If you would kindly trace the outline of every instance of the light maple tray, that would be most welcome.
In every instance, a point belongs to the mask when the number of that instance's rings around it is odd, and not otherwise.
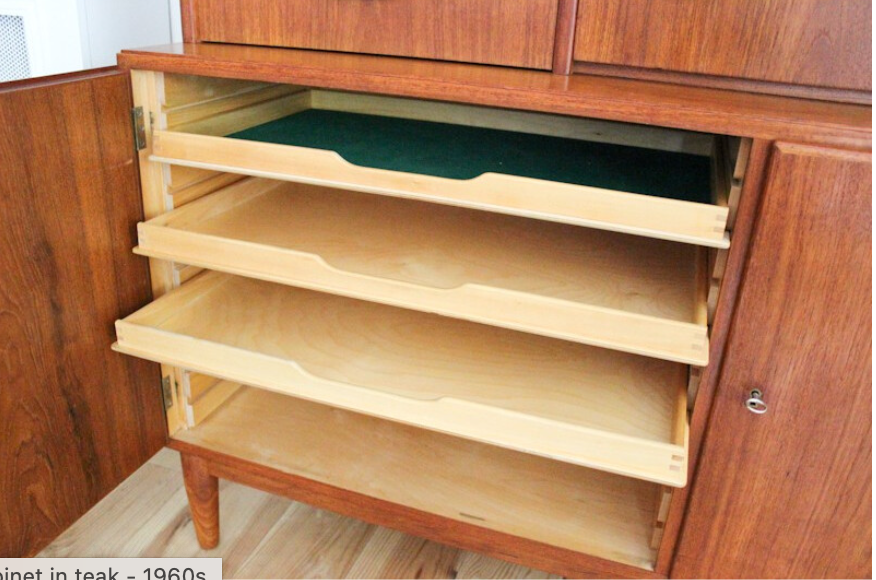
[[[657,552],[650,547],[656,513],[657,484],[610,474],[321,405],[255,388],[239,387],[239,392],[197,427],[175,433],[173,440],[276,469],[288,474],[465,523],[636,566],[653,571]]]
[[[705,250],[694,246],[554,223],[420,202],[262,179],[247,179],[140,225],[138,253],[157,258],[505,327],[592,345],[701,366],[708,361],[707,312],[708,277]]]
[[[489,326],[231,275],[210,272],[197,277],[116,324],[118,342],[113,348],[128,354],[334,406],[579,465],[677,487],[685,486],[687,473],[687,366]]]
[[[709,147],[712,137],[662,129],[608,123],[560,116],[298,88],[296,92],[266,103],[243,100],[231,111],[223,111],[221,99],[197,105],[166,108],[166,123],[160,123],[151,137],[151,161],[300,182],[490,211],[719,248],[730,246],[725,230],[729,211],[718,202]],[[684,149],[695,141],[695,154]]]

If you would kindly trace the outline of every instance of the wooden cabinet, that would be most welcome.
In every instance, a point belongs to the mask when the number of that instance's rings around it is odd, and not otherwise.
[[[447,60],[550,70],[553,60],[554,40],[559,0],[203,0],[183,3],[188,16],[187,28],[190,36],[199,41],[262,45]]]
[[[655,521],[673,489],[687,485],[689,368],[708,364],[709,251],[727,250],[732,153],[722,136],[550,115],[332,91],[298,84],[267,84],[146,70],[132,70],[135,103],[151,121],[141,155],[142,187],[150,219],[138,226],[138,253],[149,257],[158,300],[117,322],[117,351],[161,363],[167,379],[178,385],[169,433],[171,445],[185,453],[190,494],[204,546],[216,543],[215,478],[225,464],[224,477],[247,482],[249,470],[269,468],[273,481],[307,480],[307,486],[340,486],[366,506],[385,501],[504,547],[514,542],[530,558],[546,545],[556,554],[549,566],[576,575],[599,568],[601,559],[630,573],[654,573],[656,558]],[[372,442],[339,462],[338,448],[349,447],[349,428]],[[437,470],[421,465],[421,448],[445,458]],[[309,460],[288,439],[290,428],[314,451]],[[254,420],[233,430],[228,425],[248,415]],[[531,523],[540,511],[547,516],[541,526]],[[513,515],[496,506],[514,504]],[[464,473],[475,462],[479,474]]]
[[[872,3],[868,0],[771,0],[708,0],[704,1],[676,0],[579,0],[574,53],[575,62],[653,71],[683,73],[835,89],[848,89],[867,92],[871,91],[872,46],[871,35]],[[633,70],[616,72],[622,74],[636,74]]]
[[[690,504],[673,571],[674,577],[868,577],[873,573],[870,550],[872,485],[871,473],[872,407],[871,351],[872,243],[871,154],[780,143],[773,149],[749,262],[741,287],[737,309]],[[768,409],[764,415],[751,414],[744,404],[753,389],[761,389]]]
[[[759,480],[781,491],[780,505],[808,523],[773,529],[772,561],[787,559],[828,532],[839,538],[848,568],[821,554],[806,565],[757,569],[774,574],[864,573],[862,520],[854,509],[823,504],[833,463],[855,469],[846,484],[856,506],[867,502],[861,437],[870,425],[860,414],[844,424],[845,408],[830,406],[830,427],[849,436],[837,459],[807,433],[823,400],[818,385],[847,366],[856,388],[830,394],[847,406],[862,403],[869,350],[857,312],[866,300],[870,233],[867,160],[870,138],[870,108],[632,80],[572,77],[475,65],[405,61],[392,58],[205,43],[122,53],[145,134],[134,163],[125,91],[105,110],[123,119],[104,127],[117,138],[97,141],[117,152],[89,158],[98,147],[71,149],[74,166],[99,164],[126,179],[108,192],[63,203],[89,209],[78,222],[60,221],[104,242],[97,254],[116,265],[145,256],[137,270],[87,271],[101,293],[73,283],[64,300],[89,305],[122,284],[136,297],[95,314],[103,329],[83,332],[113,365],[138,356],[161,364],[128,363],[138,373],[125,387],[155,389],[147,407],[133,395],[86,403],[115,409],[145,429],[118,451],[136,464],[157,440],[152,429],[166,427],[170,445],[182,452],[187,491],[200,542],[208,548],[219,543],[218,479],[229,479],[383,525],[570,576],[627,577],[742,574],[740,549],[752,547],[745,501],[755,491],[758,514],[778,522]],[[59,216],[50,204],[30,219],[28,233],[49,231]],[[761,387],[770,412],[758,418],[745,407],[746,392]],[[131,211],[126,193],[139,166],[143,216]],[[14,156],[21,184],[50,176]],[[115,349],[133,357],[110,354],[109,316],[118,317]],[[33,159],[50,149],[24,142]],[[796,480],[807,486],[799,501],[791,500]],[[101,378],[103,386],[126,380],[124,373]],[[759,460],[749,446],[768,436]],[[62,349],[48,334],[34,344]],[[729,457],[746,464],[737,473],[725,465]],[[123,228],[127,235],[110,236],[101,227]],[[694,555],[714,553],[710,569]],[[85,424],[116,425],[97,415]],[[726,529],[736,530],[733,542],[719,539]]]

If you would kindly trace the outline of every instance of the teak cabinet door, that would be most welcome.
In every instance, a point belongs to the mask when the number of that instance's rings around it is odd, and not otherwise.
[[[206,41],[399,56],[542,69],[550,69],[552,65],[555,31],[557,24],[558,0],[182,0],[190,33],[201,41]]]
[[[595,63],[838,89],[870,91],[872,59],[871,30],[872,2],[867,0],[580,0],[573,59],[577,62]]]
[[[773,151],[750,256],[743,279],[733,325],[673,570],[673,577],[747,577],[752,578],[871,577],[871,334],[871,154],[780,144]],[[744,405],[751,389],[761,389],[768,409],[764,415],[753,414]]]
[[[132,140],[130,77],[113,69],[0,85],[0,219],[0,428],[0,557],[20,557],[36,553],[164,445],[166,433],[158,366],[111,352],[113,321],[151,300],[146,260],[133,255],[136,222],[142,218],[137,164]]]

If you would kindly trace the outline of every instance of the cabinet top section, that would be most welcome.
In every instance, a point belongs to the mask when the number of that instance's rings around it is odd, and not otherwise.
[[[182,0],[185,41],[279,47],[407,57],[551,70],[560,0],[351,0]],[[570,14],[564,13],[566,23],[571,28]]]
[[[871,107],[753,94],[728,90],[688,87],[658,82],[583,75],[564,76],[544,72],[486,66],[304,50],[204,43],[171,45],[124,51],[118,55],[119,65],[124,68],[294,84],[299,85],[546,112],[765,139],[812,141],[854,147],[871,147]]]

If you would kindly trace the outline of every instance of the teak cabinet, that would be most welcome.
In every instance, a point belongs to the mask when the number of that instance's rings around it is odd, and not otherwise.
[[[364,520],[568,576],[625,577],[870,576],[871,434],[871,131],[869,106],[599,75],[555,74],[584,51],[572,25],[603,2],[440,3],[429,35],[351,36],[351,24],[367,18],[413,19],[431,3],[350,3],[346,12],[330,3],[183,3],[188,44],[120,53],[120,68],[0,86],[4,266],[0,308],[4,337],[0,497],[0,555],[32,555],[165,443],[180,451],[195,529],[204,548],[220,542],[218,478],[229,479]],[[479,14],[460,35],[505,38],[511,45],[464,43],[442,30],[461,14]],[[512,65],[544,71],[284,48],[290,46]],[[530,36],[506,39],[520,25]],[[293,25],[318,18],[323,28]]]

